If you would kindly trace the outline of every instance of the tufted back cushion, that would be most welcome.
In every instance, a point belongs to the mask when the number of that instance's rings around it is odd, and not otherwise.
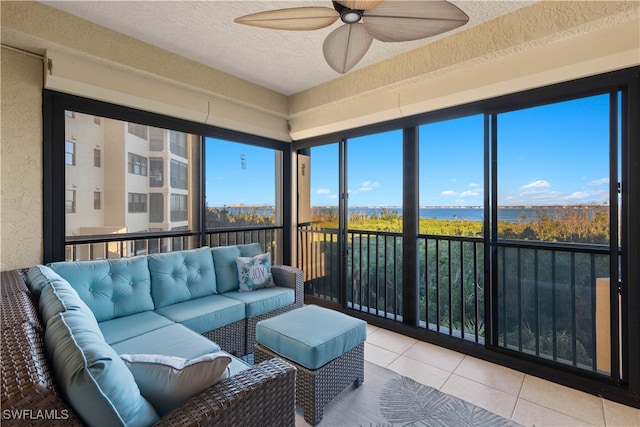
[[[148,264],[151,277],[151,292],[156,309],[162,307],[184,301],[217,293],[216,286],[216,276],[210,247],[203,247],[197,249],[150,255],[148,257]]]
[[[154,309],[151,291],[150,276],[146,257],[135,257],[110,260],[66,262],[59,262],[50,264],[51,269],[67,280],[93,312],[98,322]]]
[[[262,249],[259,243],[214,247],[211,251],[213,256],[215,267],[218,292],[221,293],[239,290],[239,281],[237,265],[235,258],[239,256],[244,257],[252,257],[262,253]]]

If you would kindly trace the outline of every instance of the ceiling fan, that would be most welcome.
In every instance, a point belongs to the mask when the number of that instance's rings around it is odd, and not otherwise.
[[[333,0],[333,8],[312,6],[281,9],[255,13],[236,18],[235,22],[252,26],[282,30],[314,30],[326,27],[340,19],[344,24],[329,34],[323,44],[323,53],[326,61],[336,72],[345,73],[352,69],[365,55],[374,39],[386,42],[398,42],[415,40],[429,37],[449,31],[466,24],[469,18],[461,9],[445,0],[416,0],[412,1],[398,0]]]

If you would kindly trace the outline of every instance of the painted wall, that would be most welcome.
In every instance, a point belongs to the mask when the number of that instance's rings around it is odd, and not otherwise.
[[[43,188],[42,97],[43,65],[40,59],[3,49],[1,53],[1,127],[0,162],[0,270],[28,267],[41,261],[43,255],[42,242],[43,238],[42,203]]]

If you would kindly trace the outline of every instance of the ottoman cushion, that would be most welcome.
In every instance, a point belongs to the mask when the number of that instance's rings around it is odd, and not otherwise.
[[[308,305],[259,322],[256,326],[256,341],[274,352],[311,370],[317,369],[334,359],[340,356],[366,340],[366,322],[336,311],[313,305]]]

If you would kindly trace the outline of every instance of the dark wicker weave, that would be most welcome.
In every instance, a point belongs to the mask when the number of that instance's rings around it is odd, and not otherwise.
[[[246,320],[244,319],[225,326],[203,333],[203,336],[218,344],[222,349],[236,356],[242,356],[246,355]]]
[[[1,389],[0,403],[2,408],[0,424],[10,426],[69,426],[82,425],[81,421],[61,396],[55,383],[53,372],[48,362],[44,348],[43,329],[21,275],[18,271],[1,272],[1,291],[2,329],[0,361]],[[281,359],[271,359],[217,383],[161,419],[156,425],[164,426],[295,426],[295,385],[296,369]]]
[[[295,303],[276,310],[261,315],[246,319],[246,324],[247,328],[246,337],[247,343],[246,352],[249,353],[256,343],[255,339],[256,335],[256,326],[258,322],[292,310],[303,306],[304,302],[304,282],[302,270],[290,266],[278,265],[273,265],[271,269],[274,282],[279,286],[288,287],[295,290]]]
[[[303,409],[305,422],[315,426],[321,421],[325,405],[352,383],[357,387],[364,382],[364,343],[362,343],[317,370],[311,370],[292,361],[286,360],[297,368],[296,392],[296,402]],[[254,348],[254,362],[259,363],[274,357],[281,357],[262,345],[256,344]]]

